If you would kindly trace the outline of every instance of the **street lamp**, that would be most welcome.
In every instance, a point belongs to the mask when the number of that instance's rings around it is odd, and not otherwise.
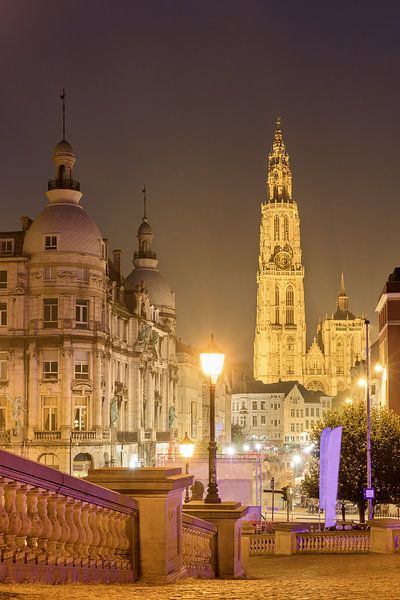
[[[209,476],[208,491],[204,503],[221,503],[218,492],[216,461],[217,445],[215,437],[215,391],[218,378],[222,371],[224,360],[224,354],[219,350],[215,344],[213,334],[205,351],[200,354],[201,365],[204,374],[209,377],[210,387],[210,438],[208,450],[209,450]]]
[[[371,408],[370,385],[370,365],[369,342],[369,327],[370,323],[366,318],[365,322],[366,334],[366,388],[367,410],[367,489],[366,493],[368,505],[368,519],[373,520],[373,499],[374,491],[372,488],[372,466],[371,443]]]
[[[189,473],[189,459],[193,456],[195,444],[188,436],[186,431],[184,437],[179,444],[180,453],[182,457],[186,459],[186,475],[190,474]],[[184,502],[186,503],[190,501],[189,492],[189,486],[186,486],[186,492]]]

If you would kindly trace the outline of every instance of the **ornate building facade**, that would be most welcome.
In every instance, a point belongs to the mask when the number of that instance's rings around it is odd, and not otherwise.
[[[138,232],[139,247],[134,256],[134,270],[125,280],[121,272],[121,252],[115,249],[112,261],[108,255],[108,247],[96,225],[82,208],[80,186],[72,177],[76,158],[71,145],[63,138],[54,151],[55,177],[48,183],[47,204],[36,219],[22,218],[22,231],[0,232],[0,438],[2,447],[74,474],[84,474],[89,466],[155,464],[157,454],[176,437],[175,389],[177,373],[175,349],[175,303],[173,294],[157,268],[157,257],[151,246],[153,234],[145,213]]]
[[[316,337],[308,351],[306,345],[306,331],[304,285],[304,267],[302,263],[299,212],[292,194],[292,178],[288,156],[283,139],[280,120],[277,120],[272,149],[268,159],[267,197],[261,206],[260,247],[257,279],[257,301],[254,352],[254,378],[265,383],[295,380],[312,390],[319,390],[331,396],[351,387],[351,370],[356,360],[365,358],[365,317],[355,317],[350,311],[342,274],[336,312],[319,323]]]

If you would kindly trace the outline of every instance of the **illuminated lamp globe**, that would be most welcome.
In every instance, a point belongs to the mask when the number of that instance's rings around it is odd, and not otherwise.
[[[186,431],[184,437],[179,444],[180,453],[183,458],[192,458],[194,451],[195,447],[195,444],[188,436]]]
[[[375,365],[374,370],[377,373],[382,373],[384,369],[382,365],[379,362]]]
[[[201,365],[204,375],[208,376],[212,384],[215,385],[221,372],[223,368],[225,355],[221,352],[214,342],[214,337],[212,333],[211,335],[210,341],[204,352],[200,354]]]
[[[360,378],[358,381],[358,385],[361,387],[366,387],[367,383],[366,379],[364,378]]]

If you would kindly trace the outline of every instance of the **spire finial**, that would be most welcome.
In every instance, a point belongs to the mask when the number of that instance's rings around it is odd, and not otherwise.
[[[142,192],[143,196],[143,221],[147,222],[147,202],[146,191],[146,187],[144,184]]]
[[[278,116],[276,122],[276,129],[279,130],[281,129],[281,123],[282,121],[280,116]]]
[[[341,275],[340,284],[340,289],[339,291],[340,295],[346,295],[345,288],[344,279],[344,275],[342,271]]]
[[[62,95],[61,93],[60,98],[62,102],[62,140],[64,140],[65,142],[66,124],[66,111],[65,98],[66,100],[65,88],[62,89]]]

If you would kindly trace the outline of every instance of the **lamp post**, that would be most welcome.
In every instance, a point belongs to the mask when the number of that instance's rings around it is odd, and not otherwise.
[[[215,436],[215,394],[216,384],[223,367],[224,361],[224,354],[219,350],[215,344],[213,334],[205,351],[200,354],[201,365],[204,374],[209,377],[210,399],[210,437],[208,449],[209,451],[209,476],[208,491],[204,503],[220,503],[221,500],[218,494],[217,473],[216,459],[217,447]]]
[[[189,459],[193,456],[195,444],[188,436],[186,431],[184,437],[179,444],[180,453],[182,457],[186,459],[185,464],[186,469],[185,469],[187,476],[189,473]],[[186,492],[184,502],[186,503],[190,501],[189,490],[189,486],[186,486]]]
[[[366,389],[367,411],[367,487],[368,491],[367,495],[368,509],[368,519],[373,520],[373,501],[372,494],[373,496],[372,483],[372,467],[371,444],[371,408],[370,385],[370,367],[369,344],[369,321],[365,319],[366,335]]]

